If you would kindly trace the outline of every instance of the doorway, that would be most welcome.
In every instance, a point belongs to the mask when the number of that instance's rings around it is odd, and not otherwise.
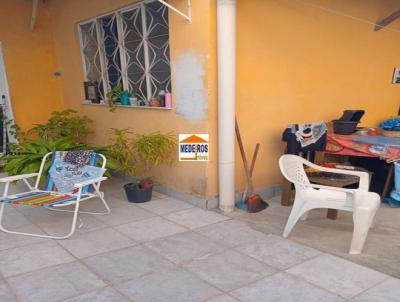
[[[11,131],[14,124],[14,117],[9,90],[7,77],[6,70],[3,53],[2,43],[0,41],[0,154],[4,154],[7,153],[7,142],[16,143],[17,141]]]

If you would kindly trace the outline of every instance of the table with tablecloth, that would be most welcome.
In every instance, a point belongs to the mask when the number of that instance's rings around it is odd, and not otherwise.
[[[390,162],[400,158],[400,138],[394,137],[387,137],[379,135],[360,135],[356,134],[348,135],[340,135],[328,132],[327,139],[327,144],[325,153],[348,156],[358,156],[379,158]],[[393,166],[391,166],[389,173],[384,186],[383,196],[386,196],[388,192],[392,174]]]

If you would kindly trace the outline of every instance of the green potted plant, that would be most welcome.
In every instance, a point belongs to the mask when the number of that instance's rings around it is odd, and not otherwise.
[[[25,132],[21,131],[17,124],[13,124],[13,121],[8,120],[4,121],[12,128],[12,134],[18,139],[18,143],[9,143],[7,146],[9,152],[1,157],[3,164],[3,170],[10,175],[15,175],[38,172],[42,159],[48,152],[59,151],[92,150],[103,154],[107,156],[107,169],[115,169],[120,160],[117,160],[112,157],[107,148],[89,145],[82,142],[88,134],[93,133],[91,126],[92,120],[86,116],[79,116],[76,111],[68,109],[59,112],[58,111],[52,112],[51,116],[45,124],[36,124]],[[51,163],[49,161],[44,165],[46,176]]]
[[[130,99],[131,95],[127,90],[123,90],[123,88],[121,84],[119,84],[114,87],[107,93],[109,109],[112,112],[116,110],[116,103],[119,102],[123,105],[128,106],[130,105]]]
[[[149,173],[155,167],[161,164],[173,164],[173,154],[176,149],[176,143],[174,138],[171,134],[155,133],[144,135],[134,135],[129,129],[112,129],[113,133],[113,137],[110,144],[109,151],[113,157],[118,160],[117,170],[129,176],[136,176],[135,180],[124,185],[124,187],[128,201],[136,203],[146,202],[151,200],[154,183],[153,178]]]

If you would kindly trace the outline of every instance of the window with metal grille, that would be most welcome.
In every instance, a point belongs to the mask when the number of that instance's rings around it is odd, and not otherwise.
[[[106,100],[106,94],[117,85],[122,85],[123,89],[128,91],[139,99],[147,103],[150,99],[159,95],[161,91],[171,92],[171,84],[169,42],[168,8],[157,1],[145,1],[78,24],[79,28],[85,80],[97,83],[101,100]]]

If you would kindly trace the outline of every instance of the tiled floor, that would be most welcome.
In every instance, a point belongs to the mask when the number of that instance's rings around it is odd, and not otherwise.
[[[400,301],[400,280],[343,259],[282,238],[276,235],[261,233],[249,227],[246,223],[213,211],[207,211],[194,207],[187,203],[156,193],[153,201],[143,204],[130,204],[124,200],[120,184],[110,181],[105,187],[106,197],[112,209],[111,215],[99,217],[81,215],[84,224],[71,239],[59,241],[11,235],[0,232],[0,302],[17,301],[53,302],[57,301],[82,302],[162,301],[175,302],[207,301],[212,302],[256,301],[294,301],[298,302],[329,301],[379,302]],[[59,234],[68,230],[68,214],[49,212],[41,208],[16,208],[10,207],[7,211],[6,225],[24,231],[48,232],[53,231]],[[89,201],[85,208],[95,209],[101,205],[96,201]]]

